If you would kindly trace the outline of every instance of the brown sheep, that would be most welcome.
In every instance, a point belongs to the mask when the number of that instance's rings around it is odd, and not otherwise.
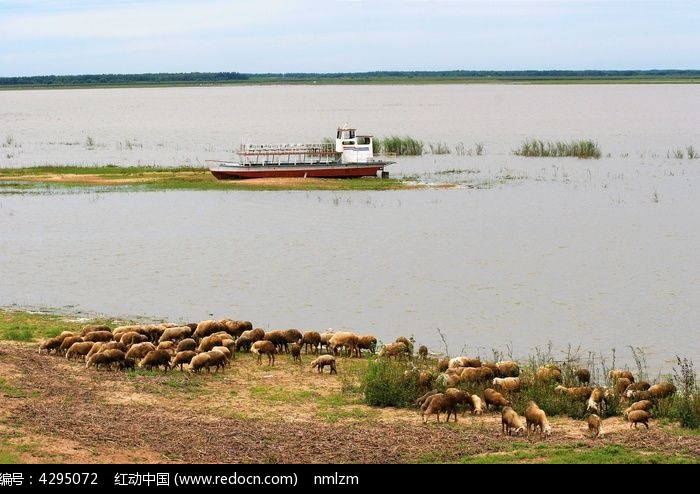
[[[201,341],[197,349],[198,352],[201,353],[209,351],[216,346],[222,346],[222,340],[221,336],[215,335],[205,336]]]
[[[648,421],[650,417],[647,411],[641,410],[630,411],[627,415],[627,419],[630,423],[630,429],[633,425],[636,430],[638,423],[642,423],[648,430],[649,428]]]
[[[70,360],[75,357],[85,357],[93,347],[94,342],[79,342],[74,344],[66,351],[66,358]]]
[[[510,401],[505,399],[502,394],[498,392],[491,388],[486,388],[484,391],[484,397],[487,411],[488,407],[492,405],[497,408],[511,405]]]
[[[285,336],[284,331],[280,330],[273,330],[265,333],[264,340],[268,341],[274,344],[278,354],[283,351],[286,353],[288,350],[288,342]]]
[[[520,374],[520,368],[518,363],[514,361],[500,361],[495,364],[497,371],[498,377],[518,377]]]
[[[105,343],[101,342],[95,342],[91,348],[91,349],[85,357],[86,362],[93,354],[94,354],[99,352]]]
[[[330,327],[328,330],[323,333],[320,334],[320,346],[321,348],[325,347],[327,351],[328,349],[329,351],[329,342],[332,337],[335,333]]]
[[[660,399],[668,397],[672,395],[677,391],[674,385],[670,383],[662,383],[660,384],[656,384],[652,386],[647,390],[652,399]]]
[[[127,370],[135,370],[136,364],[136,360],[134,359],[128,358],[124,358],[124,359],[118,362],[119,371],[120,370],[124,371]]]
[[[621,378],[627,378],[632,384],[635,380],[631,371],[625,370],[620,370],[616,369],[614,370],[610,370],[608,374],[609,379],[614,382]]]
[[[439,391],[435,389],[432,390],[427,392],[416,400],[416,405],[421,406],[429,397],[434,395],[438,393]]]
[[[462,368],[460,376],[462,382],[473,382],[486,381],[493,378],[493,371],[489,367],[483,366],[478,368],[470,367],[466,367]]]
[[[379,354],[380,357],[386,357],[390,358],[393,356],[397,360],[402,357],[408,353],[408,347],[402,342],[398,342],[385,345],[380,351]]]
[[[582,387],[583,386],[588,385],[590,382],[590,372],[588,369],[584,368],[579,368],[575,370],[574,374],[575,376],[578,380]]]
[[[516,392],[520,390],[521,385],[521,381],[519,377],[511,377],[507,378],[493,378],[492,384],[496,387],[505,392]]]
[[[268,359],[268,365],[274,365],[275,361],[276,348],[274,343],[268,340],[260,340],[252,344],[251,349],[252,352],[258,355],[257,360],[257,364],[260,365],[262,364],[262,356],[263,354],[267,355]]]
[[[607,396],[608,392],[602,388],[598,386],[593,389],[587,403],[587,410],[591,412],[600,413],[602,409],[603,404],[607,403]]]
[[[226,359],[226,365],[230,367],[230,361],[232,357],[232,353],[227,347],[223,346],[217,346],[211,349],[211,351],[218,351],[224,354],[224,355]]]
[[[651,385],[651,384],[646,381],[642,380],[642,381],[632,383],[627,387],[625,391],[646,391],[650,389]]]
[[[175,355],[177,346],[174,342],[170,341],[165,341],[158,343],[158,344],[156,348],[158,350],[163,350],[167,352],[168,352],[171,357]]]
[[[472,408],[472,414],[475,415],[482,415],[485,409],[484,402],[478,395],[474,394],[472,396],[471,394]]]
[[[253,343],[257,341],[263,340],[265,333],[262,328],[256,328],[249,331],[244,331],[236,340],[236,351],[244,350],[248,351]]]
[[[111,361],[107,354],[101,353],[95,353],[87,360],[86,365],[86,369],[90,368],[90,367],[94,366],[97,371],[99,371],[100,365],[107,366],[111,365]]]
[[[439,417],[441,412],[447,412],[447,417],[446,421],[449,422],[450,414],[454,414],[455,422],[457,422],[456,406],[457,402],[454,396],[447,394],[438,393],[428,398],[423,405],[425,408],[422,413],[423,423],[427,423],[428,417],[433,414],[436,414],[438,423],[441,421]]]
[[[202,368],[206,367],[208,372],[209,372],[208,364],[211,356],[207,353],[196,354],[191,360],[190,363],[190,373],[199,373]]]
[[[235,338],[239,337],[244,331],[248,331],[253,329],[252,323],[248,321],[234,320],[226,319],[219,322],[226,327],[225,331],[231,336]]]
[[[119,339],[115,337],[115,340],[120,342],[128,346],[139,343],[145,342],[149,340],[149,337],[137,332],[133,331],[131,332],[123,333],[119,335]]]
[[[425,345],[421,345],[419,348],[418,353],[419,358],[424,361],[427,360],[428,353],[428,349]]]
[[[419,372],[417,382],[419,388],[424,389],[429,389],[432,385],[436,377],[430,372],[424,370]]]
[[[198,340],[205,337],[210,335],[218,331],[225,331],[228,329],[226,325],[221,323],[220,321],[210,320],[205,320],[198,323],[196,330],[191,335],[194,339]]]
[[[625,392],[625,390],[633,383],[627,378],[620,378],[616,380],[615,379],[614,387],[614,391],[616,395],[622,396]]]
[[[559,385],[555,387],[554,391],[560,394],[565,395],[571,398],[575,399],[588,400],[591,395],[593,391],[593,388],[587,387],[575,387],[569,388]]]
[[[195,340],[191,338],[186,338],[177,343],[176,352],[187,351],[196,351],[197,348],[197,344]]]
[[[104,349],[110,343],[106,343],[100,350],[99,354],[104,354],[109,358],[110,362],[110,370],[112,362],[118,364],[125,359],[125,352],[118,348],[112,348]]]
[[[624,410],[623,415],[626,419],[630,412],[638,410],[642,410],[647,412],[653,407],[653,402],[649,400],[639,400],[641,401],[634,402],[631,406]]]
[[[195,351],[189,350],[184,350],[186,351],[181,351],[176,354],[173,360],[172,365],[173,369],[179,365],[181,372],[183,369],[183,364],[190,364],[192,359],[197,355]]]
[[[331,337],[328,343],[328,345],[334,355],[338,355],[340,350],[343,348],[347,349],[349,356],[355,355],[355,356],[359,357],[358,336],[351,332],[338,332]]]
[[[314,331],[308,331],[303,334],[301,343],[304,348],[306,353],[309,354],[309,346],[312,350],[312,353],[317,354],[319,350],[319,346],[321,342],[321,336],[318,332]]]
[[[371,335],[364,335],[358,337],[358,348],[361,355],[361,350],[365,349],[370,351],[370,353],[375,354],[376,352],[377,338]]]
[[[127,358],[131,358],[136,360],[140,360],[144,358],[148,353],[156,349],[155,345],[150,342],[144,342],[133,345],[128,351],[126,355]]]
[[[213,350],[206,352],[210,357],[208,364],[209,368],[215,365],[217,373],[221,368],[222,372],[225,368],[227,363],[228,362],[224,353],[218,350]]]
[[[535,373],[535,380],[542,382],[549,382],[554,381],[560,383],[562,382],[562,374],[560,369],[556,366],[545,366],[537,369]]]
[[[302,333],[297,329],[287,329],[283,330],[283,334],[288,344],[297,343],[301,341],[302,337]]]
[[[595,414],[590,414],[587,419],[588,429],[592,439],[597,438],[600,433],[601,424],[601,420],[599,416]]]
[[[125,353],[127,352],[127,346],[120,342],[113,341],[109,342],[98,342],[103,344],[98,348],[97,352],[103,352],[107,350],[112,350],[114,349],[119,350]]]
[[[63,341],[65,338],[78,336],[75,332],[67,331],[63,331],[57,336],[56,337],[59,341],[63,342]]]
[[[505,406],[502,411],[502,433],[510,436],[513,432],[518,435],[525,430],[525,426],[521,417],[509,406]]]
[[[84,337],[84,341],[99,342],[97,341],[108,342],[113,341],[113,333],[110,331],[94,331],[89,333]]]
[[[98,325],[90,324],[92,325],[87,325],[83,327],[81,331],[80,336],[84,337],[88,334],[92,332],[101,331],[110,331],[111,333],[111,329],[109,326],[105,325]]]
[[[44,350],[48,355],[51,351],[58,352],[62,342],[62,340],[58,338],[54,337],[49,339],[45,341],[40,344],[39,353],[42,353]]]
[[[531,427],[533,433],[537,433],[537,428],[539,427],[541,436],[543,434],[547,436],[551,435],[551,426],[550,426],[544,411],[540,409],[534,401],[530,401],[525,412],[526,422],[528,434],[528,439],[530,436]]]
[[[82,337],[74,336],[70,336],[63,339],[61,344],[57,353],[64,355],[71,346],[76,343],[84,341]]]
[[[456,401],[456,405],[464,405],[464,410],[463,417],[466,412],[467,406],[471,407],[472,405],[471,395],[464,391],[460,390],[456,388],[448,388],[444,393],[454,397]]]
[[[140,362],[140,367],[151,370],[155,367],[156,369],[162,365],[164,367],[164,371],[167,372],[170,368],[170,353],[163,349],[158,349],[150,351]]]
[[[183,339],[188,338],[192,335],[192,329],[187,326],[178,326],[165,329],[159,339],[159,342],[170,341],[176,342]]]
[[[317,358],[311,363],[311,368],[318,368],[318,373],[323,373],[323,368],[328,365],[330,369],[329,374],[337,374],[336,363],[335,357],[328,355],[322,355]]]
[[[408,348],[408,352],[412,354],[413,350],[413,346],[411,341],[407,338],[403,336],[400,336],[396,338],[395,343],[405,343],[407,350]]]
[[[445,372],[449,367],[449,363],[450,359],[448,357],[444,357],[438,361],[437,368],[439,373]]]
[[[292,357],[293,357],[293,363],[297,363],[301,364],[303,363],[301,357],[301,346],[297,343],[293,343],[290,348]]]

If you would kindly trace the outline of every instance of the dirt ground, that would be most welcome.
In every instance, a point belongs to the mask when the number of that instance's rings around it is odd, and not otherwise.
[[[304,356],[304,366],[294,365],[287,356],[279,356],[275,367],[258,366],[250,354],[238,357],[224,373],[192,376],[182,372],[132,373],[86,370],[83,363],[55,356],[39,355],[35,344],[0,342],[0,429],[0,441],[18,451],[19,459],[24,462],[113,463],[225,462],[303,463],[332,462],[390,463],[418,461],[457,461],[461,456],[511,450],[513,441],[523,442],[527,439],[506,437],[500,434],[500,414],[493,413],[480,417],[460,416],[458,424],[437,424],[434,417],[425,426],[416,411],[371,408],[345,396],[343,372],[353,362],[339,361],[338,376],[313,372],[308,365],[312,356]],[[551,421],[555,433],[549,438],[534,441],[588,448],[604,444],[617,444],[641,452],[677,452],[700,456],[700,436],[680,436],[652,421],[650,430],[632,430],[618,417],[604,420],[602,439],[589,440],[584,422],[557,418]]]

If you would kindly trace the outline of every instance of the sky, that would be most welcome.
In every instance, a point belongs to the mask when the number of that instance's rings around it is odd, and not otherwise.
[[[278,72],[357,72],[381,70],[463,70],[700,69],[700,0],[211,0],[0,0],[0,76],[67,74],[220,71],[252,73]]]

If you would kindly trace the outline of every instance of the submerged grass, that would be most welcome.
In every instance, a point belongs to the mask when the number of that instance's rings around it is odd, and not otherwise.
[[[382,153],[400,156],[418,156],[423,154],[424,146],[423,142],[408,136],[389,136],[376,141],[381,144],[380,148]]]
[[[566,142],[560,141],[553,142],[534,139],[528,139],[521,144],[520,148],[514,151],[514,155],[529,157],[566,157],[589,158],[599,159],[601,156],[601,151],[597,143],[591,140],[583,140]]]

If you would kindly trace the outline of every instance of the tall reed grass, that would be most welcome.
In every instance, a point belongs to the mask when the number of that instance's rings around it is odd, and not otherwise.
[[[599,159],[601,156],[601,150],[596,142],[589,140],[583,140],[567,142],[559,141],[553,142],[534,139],[528,139],[523,142],[518,150],[513,151],[514,155],[529,157],[566,157],[589,158]]]
[[[381,139],[381,152],[385,154],[392,154],[398,156],[417,156],[423,154],[424,145],[422,141],[413,138],[408,136],[390,136]]]

